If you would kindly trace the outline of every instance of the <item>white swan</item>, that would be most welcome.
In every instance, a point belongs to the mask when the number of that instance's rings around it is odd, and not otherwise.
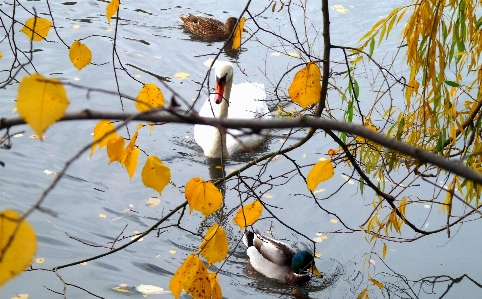
[[[265,101],[266,95],[263,84],[253,83],[244,83],[237,85],[233,85],[233,67],[231,63],[217,61],[215,64],[216,86],[215,93],[210,96],[203,105],[199,113],[200,116],[207,117],[215,117],[219,118],[223,117],[249,119],[266,118],[272,118]],[[266,130],[261,131],[261,134],[250,134],[239,130],[229,129],[227,134],[212,126],[199,125],[195,125],[194,130],[194,138],[198,145],[203,148],[205,156],[211,158],[229,157],[236,152],[256,147],[266,138]]]

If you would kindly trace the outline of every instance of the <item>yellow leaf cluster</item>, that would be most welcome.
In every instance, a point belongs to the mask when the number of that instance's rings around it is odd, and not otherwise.
[[[106,10],[106,15],[108,22],[109,26],[110,25],[110,21],[113,15],[117,13],[120,4],[120,0],[111,0],[111,2],[107,5]]]
[[[214,224],[206,233],[204,240],[199,247],[200,253],[204,258],[208,261],[209,265],[223,260],[226,258],[228,251],[228,240],[226,236],[224,229],[218,224]]]
[[[134,173],[137,166],[138,160],[138,156],[140,152],[140,149],[135,147],[139,129],[143,126],[140,122],[137,127],[135,132],[132,136],[130,141],[126,148],[123,151],[120,163],[124,166],[125,166],[130,178],[132,179]]]
[[[148,83],[143,86],[136,99],[136,109],[141,112],[149,111],[149,110],[164,107],[164,97],[162,92],[156,85],[152,83]]]
[[[53,123],[63,117],[69,103],[64,86],[56,79],[48,79],[39,74],[24,77],[20,83],[17,98],[16,108],[21,117],[29,124],[38,136],[43,136],[44,131]]]
[[[44,18],[35,17],[31,18],[26,21],[24,27],[19,31],[25,33],[30,40],[35,41],[40,41],[46,38],[52,25],[51,21]]]
[[[257,200],[254,201],[246,205],[238,210],[235,217],[233,220],[234,224],[235,223],[239,226],[241,231],[244,227],[251,225],[257,221],[261,215],[263,208],[262,204]]]
[[[308,174],[307,179],[307,186],[309,190],[313,192],[315,190],[319,183],[323,182],[333,177],[334,173],[334,169],[333,164],[330,160],[324,160],[315,164]]]
[[[156,190],[160,195],[165,186],[170,182],[171,176],[170,169],[162,163],[162,162],[158,157],[154,156],[148,156],[146,162],[144,166],[141,174],[143,183],[148,187]]]
[[[233,35],[233,41],[232,48],[233,50],[237,50],[240,46],[241,44],[242,34],[244,30],[244,25],[246,20],[244,17],[239,20],[238,24],[235,29]]]
[[[221,207],[222,201],[222,194],[216,186],[210,182],[206,182],[201,178],[193,178],[186,184],[185,191],[185,196],[189,204],[190,208],[190,214],[194,210],[201,212],[206,217],[216,211]]]
[[[18,221],[21,217],[18,213],[12,210],[5,210],[0,212],[0,288],[7,281],[19,274],[32,263],[37,247],[35,232],[31,225],[24,220],[19,223]]]
[[[80,43],[80,41],[76,40],[71,46],[69,50],[69,56],[72,63],[79,71],[91,62],[92,56],[92,54],[89,48],[84,44]]]
[[[290,86],[288,91],[292,101],[300,105],[304,109],[309,106],[318,103],[320,98],[321,88],[321,75],[319,67],[313,62],[309,62],[304,68],[297,72],[291,85]]]
[[[180,294],[183,289],[194,298],[197,299],[211,298],[212,292],[211,284],[206,266],[195,254],[191,254],[178,269],[171,280],[169,287],[175,298],[179,298]]]
[[[107,145],[108,145],[109,141],[118,137],[118,136],[115,130],[115,127],[111,121],[107,120],[100,120],[94,128],[94,142],[91,147],[91,157],[94,152],[96,148],[97,147],[101,148]],[[124,140],[123,137],[122,140]]]

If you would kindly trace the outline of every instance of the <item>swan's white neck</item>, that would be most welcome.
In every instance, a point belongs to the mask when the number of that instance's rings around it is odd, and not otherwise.
[[[210,157],[218,158],[222,157],[227,158],[229,154],[226,147],[226,132],[221,128],[214,128],[212,145],[209,149],[204,148],[205,156]],[[226,79],[226,84],[224,90],[222,103],[216,104],[214,100],[214,95],[210,96],[209,100],[214,113],[214,117],[219,118],[227,118],[228,116],[230,94],[231,92],[233,80],[232,76]]]

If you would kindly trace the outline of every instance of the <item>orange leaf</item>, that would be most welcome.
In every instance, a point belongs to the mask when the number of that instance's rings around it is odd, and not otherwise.
[[[224,260],[226,258],[228,251],[228,240],[225,232],[223,228],[217,224],[214,224],[206,233],[204,240],[200,246],[199,245],[200,254],[207,259],[210,265],[217,262]]]
[[[43,136],[44,131],[53,123],[63,117],[69,103],[64,86],[56,79],[48,79],[39,74],[23,77],[19,87],[16,106],[19,114],[36,133],[39,136]]]
[[[172,278],[169,285],[170,290],[173,294],[176,299],[179,297],[181,292],[183,288],[183,280],[184,274],[186,270],[194,265],[194,257],[196,257],[196,255],[192,254],[188,256],[184,262],[178,269]]]
[[[107,144],[107,152],[109,159],[110,159],[109,164],[115,161],[121,162],[123,151],[124,150],[125,142],[124,138],[122,136],[118,136],[113,139],[110,138],[108,143]]]
[[[34,229],[31,226],[26,220],[23,220],[17,228],[18,222],[21,216],[16,212],[12,210],[6,210],[1,212],[0,213],[0,254],[0,268],[0,288],[7,281],[11,279],[15,276],[21,273],[32,263],[37,247],[37,243]],[[12,238],[12,240],[9,245],[8,243]],[[8,248],[5,250],[7,244]]]
[[[204,182],[204,180],[200,178],[192,178],[186,185],[185,195],[190,207],[190,213],[194,209],[204,214],[205,217],[216,211],[221,207],[222,201],[222,195],[218,188],[210,182]]]
[[[120,4],[120,0],[111,0],[111,2],[107,5],[106,10],[106,15],[108,22],[109,26],[110,25],[110,21],[112,16],[117,13]]]
[[[109,145],[108,144],[110,140],[118,138],[117,132],[115,131],[115,127],[111,121],[107,120],[100,120],[94,128],[94,141],[99,141],[97,142],[93,143],[91,147],[91,157],[97,146],[100,148],[105,147],[103,146]],[[110,135],[106,136],[105,135],[110,132],[112,132]]]
[[[219,282],[217,278],[217,273],[209,273],[209,278],[211,285],[212,292],[211,297],[213,299],[222,299],[222,293],[221,288],[219,284]]]
[[[92,54],[90,50],[86,45],[81,43],[77,40],[71,45],[69,52],[69,56],[72,63],[79,71],[91,62],[92,56]]]
[[[51,21],[47,19],[38,17],[37,18],[33,17],[26,21],[24,27],[19,31],[25,33],[30,40],[35,41],[41,41],[46,38],[52,25]]]
[[[321,75],[319,67],[313,62],[309,62],[306,67],[301,70],[297,72],[291,85],[288,90],[292,101],[298,104],[303,108],[305,108],[311,105],[318,103],[320,98],[321,88]]]
[[[242,34],[244,26],[246,20],[244,17],[239,20],[238,24],[235,29],[233,35],[233,41],[232,48],[233,50],[237,50],[240,47],[241,43]]]
[[[164,106],[164,97],[162,92],[155,84],[149,83],[143,86],[137,97],[136,102],[136,109],[141,112],[144,112],[153,109],[160,108]]]
[[[139,129],[143,126],[141,125],[143,124],[139,123],[134,134],[133,134],[131,139],[128,145],[125,149],[122,156],[121,161],[120,161],[122,165],[125,165],[125,162],[127,158],[130,154],[131,152],[134,148],[135,147]]]
[[[318,185],[318,184],[327,180],[334,176],[334,168],[332,162],[329,160],[323,160],[314,165],[314,166],[310,171],[307,178],[307,186],[309,190],[313,192]]]
[[[208,274],[207,269],[205,265],[198,257],[194,255],[191,260],[192,266],[186,269],[183,276],[182,281],[183,289],[194,298],[197,299],[211,298],[211,285]]]
[[[255,200],[255,201],[251,203],[246,205],[238,210],[235,217],[233,220],[234,224],[235,223],[239,226],[241,231],[244,227],[251,225],[256,222],[259,218],[262,212],[263,208],[262,204],[257,200]]]
[[[124,164],[129,176],[131,180],[135,172],[138,162],[138,157],[140,152],[140,148],[136,148],[132,150],[126,158]]]
[[[146,186],[155,190],[160,194],[165,187],[170,181],[171,177],[170,169],[162,163],[162,162],[158,157],[154,156],[148,156],[145,164],[142,171],[142,181]]]
[[[369,278],[369,281],[376,285],[377,287],[381,289],[382,288],[384,288],[384,285],[376,280],[372,278]]]

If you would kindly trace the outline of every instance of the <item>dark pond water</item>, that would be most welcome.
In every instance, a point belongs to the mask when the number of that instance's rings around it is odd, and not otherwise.
[[[306,298],[355,298],[366,286],[367,276],[373,276],[388,288],[380,291],[371,285],[370,298],[480,298],[482,271],[476,256],[481,245],[476,221],[468,222],[453,230],[451,239],[444,234],[423,238],[413,243],[389,243],[385,261],[369,252],[381,252],[381,242],[368,244],[363,233],[347,233],[340,223],[331,222],[335,217],[320,210],[306,194],[305,182],[296,174],[294,165],[285,156],[262,167],[254,167],[243,174],[247,177],[260,175],[266,182],[270,175],[287,173],[284,178],[274,179],[272,189],[265,185],[257,189],[282,221],[311,239],[326,236],[315,248],[322,256],[315,261],[325,275],[324,279],[316,279],[287,297]],[[108,246],[122,232],[127,236],[143,231],[184,201],[183,186],[191,177],[219,177],[220,170],[206,159],[193,140],[191,125],[166,125],[155,127],[152,133],[141,129],[137,144],[150,155],[157,155],[171,170],[173,184],[165,188],[156,207],[148,207],[146,201],[157,193],[144,187],[140,178],[140,167],[131,181],[119,164],[109,165],[104,149],[91,156],[86,152],[72,165],[58,186],[51,192],[42,206],[51,213],[35,212],[28,220],[35,228],[40,244],[35,258],[43,258],[45,262],[33,264],[35,269],[49,269],[104,253],[109,250],[85,244]],[[246,3],[237,1],[127,1],[121,5],[116,54],[131,75],[143,82],[158,83],[159,77],[191,104],[208,69],[202,64],[217,52],[222,43],[201,41],[183,30],[177,17],[183,13],[206,14],[223,20],[242,11]],[[186,256],[194,251],[202,239],[190,233],[173,227],[162,230],[159,236],[152,233],[127,249],[83,265],[63,269],[58,272],[66,282],[105,298],[141,298],[142,294],[133,289],[140,285],[154,285],[168,290],[169,281]],[[47,138],[42,142],[28,137],[34,133],[27,127],[15,127],[24,134],[14,139],[12,150],[0,152],[0,159],[6,163],[0,178],[0,209],[27,210],[39,197],[73,154],[92,140],[92,131],[96,121],[55,124],[46,132]],[[66,49],[51,32],[49,37],[54,43],[34,43],[34,64],[38,72],[73,83],[115,91],[117,87],[114,77],[111,52],[114,22],[108,27],[104,16],[106,3],[101,1],[50,2],[60,36],[70,45],[75,39],[87,37],[84,41],[92,50],[94,64],[79,72],[71,66]],[[260,33],[247,42],[239,53],[220,54],[223,61],[236,59],[244,73],[236,69],[235,83],[256,81],[266,85],[269,99],[273,99],[274,84],[286,70],[301,62],[297,57],[272,54],[276,51],[297,52],[272,35]],[[286,297],[292,289],[247,270],[247,256],[242,246],[236,247],[241,234],[231,221],[232,216],[222,219],[234,252],[222,267],[219,278],[225,298],[269,298]],[[330,4],[332,44],[355,46],[359,38],[378,20],[404,1],[342,1]],[[326,197],[344,187],[329,199],[321,201],[323,208],[333,212],[349,227],[355,229],[367,218],[373,196],[372,192],[361,193],[356,182],[346,183],[343,173],[350,174],[351,170],[338,167],[334,178],[324,185]],[[62,284],[54,273],[38,270],[25,273],[0,288],[0,299],[26,293],[32,298],[54,298],[58,296],[47,289],[62,292]],[[67,87],[71,111],[90,109],[120,111],[121,105],[118,97]],[[304,166],[314,163],[336,145],[320,134],[303,147],[289,153],[289,158]],[[264,218],[254,226],[262,232],[272,232],[275,237],[302,248],[310,248],[310,242],[263,213]],[[228,173],[261,154],[280,149],[288,131],[274,130],[271,138],[253,154],[240,154],[230,159],[224,169]],[[320,3],[309,2],[306,15],[310,21],[306,25],[312,52],[322,55]],[[290,39],[294,38],[285,8],[280,12],[265,11],[258,20],[259,24]],[[232,180],[226,185],[225,206],[217,217],[228,214],[244,195],[245,188],[237,189],[238,181]],[[204,234],[203,228],[219,220],[214,216],[205,220],[198,212],[183,217],[182,228]],[[17,84],[2,90],[0,109],[1,117],[13,117]],[[119,70],[118,85],[122,93],[136,97],[141,85]],[[428,219],[425,206],[421,205],[412,211],[421,223],[443,223],[444,215],[434,212]],[[330,90],[329,101],[334,117],[340,117],[341,97]],[[96,298],[79,288],[67,287],[67,298]],[[394,54],[399,28],[394,37],[379,48],[380,53]],[[303,34],[303,11],[293,8],[292,23]],[[40,16],[48,11],[44,1],[26,1],[27,7],[35,7]],[[3,69],[7,69],[13,56],[2,42]],[[254,14],[261,12],[268,1],[253,1],[250,11]],[[120,293],[111,289],[126,283],[133,293]],[[18,36],[17,47],[28,50],[29,42],[22,36]],[[417,195],[431,197],[432,189],[420,186]],[[292,144],[306,133],[301,130],[286,142]],[[173,76],[180,71],[191,75],[181,81]],[[171,298],[171,294],[167,292],[148,296],[154,298]],[[134,111],[134,104],[124,101],[126,111]],[[334,5],[341,5],[350,12],[341,14]],[[406,71],[399,58],[396,64],[400,73]],[[10,14],[11,5],[1,4],[0,8]],[[333,52],[333,60],[340,61],[342,52]],[[178,215],[162,225],[175,225]],[[279,90],[283,93],[289,82],[283,81]],[[29,16],[20,10],[16,17],[21,19]],[[248,21],[247,26],[252,33],[256,26]],[[361,81],[361,91],[370,88]],[[415,237],[407,228],[406,237]],[[171,94],[163,89],[168,100]],[[306,176],[309,167],[301,170]],[[204,89],[200,99],[207,97]],[[366,91],[361,96],[372,96]],[[130,124],[130,133],[136,125]]]

